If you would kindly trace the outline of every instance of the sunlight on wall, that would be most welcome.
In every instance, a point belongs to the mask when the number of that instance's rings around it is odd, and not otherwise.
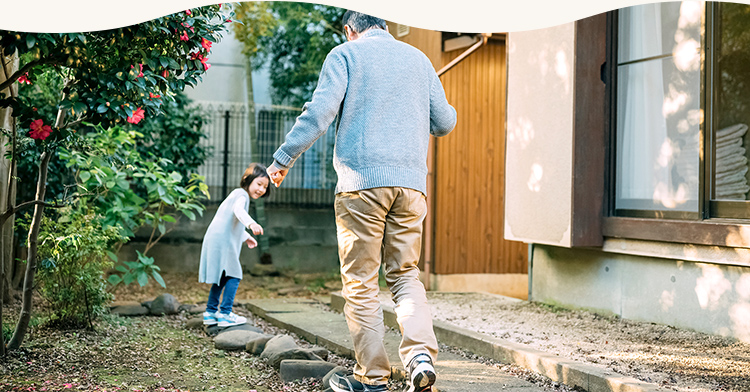
[[[721,296],[732,288],[731,282],[725,278],[723,272],[718,266],[702,264],[697,265],[702,271],[702,276],[696,280],[696,286],[695,290],[699,304],[702,309],[707,309],[712,310],[717,308]]]
[[[743,341],[750,341],[750,303],[740,303],[732,306],[729,311],[729,315],[732,323],[732,327],[734,331],[734,336]]]
[[[735,291],[738,296],[739,302],[730,308],[729,314],[732,324],[733,329],[737,337],[741,340],[746,341],[750,341],[750,273],[741,276],[735,284]]]
[[[509,143],[518,142],[521,149],[525,149],[533,141],[535,133],[532,121],[526,117],[518,117],[513,122],[508,124],[508,133],[507,135]]]
[[[674,305],[675,294],[674,290],[670,291],[663,291],[662,293],[659,302],[661,306],[662,311],[666,312],[670,310]]]
[[[568,93],[570,92],[570,88],[569,67],[567,56],[563,50],[559,50],[555,57],[555,72],[560,78],[564,85],[565,92]]]
[[[531,168],[531,172],[530,177],[527,183],[529,189],[534,192],[539,192],[541,188],[541,182],[543,175],[543,169],[541,165],[537,163],[534,163]]]

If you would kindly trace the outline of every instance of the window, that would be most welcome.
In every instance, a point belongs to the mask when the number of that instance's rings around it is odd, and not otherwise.
[[[750,174],[748,168],[750,109],[750,6],[741,4],[687,1],[647,4],[622,9],[617,12],[614,45],[615,66],[613,117],[613,171],[612,215],[619,216],[696,220],[708,218],[750,218]]]

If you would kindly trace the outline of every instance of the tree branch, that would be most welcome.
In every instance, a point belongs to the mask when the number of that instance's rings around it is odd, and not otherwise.
[[[52,204],[44,201],[38,200],[32,200],[20,204],[16,206],[10,206],[0,217],[0,226],[2,226],[8,218],[17,212],[27,207],[35,205],[41,205],[45,207],[57,208],[61,208],[65,206],[57,203]]]
[[[1,91],[10,86],[21,76],[27,72],[34,67],[41,64],[45,63],[45,60],[35,60],[26,64],[14,73],[6,80],[0,84],[0,91]]]

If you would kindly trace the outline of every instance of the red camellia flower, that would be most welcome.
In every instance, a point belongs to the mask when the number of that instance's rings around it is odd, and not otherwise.
[[[192,11],[189,9],[184,12],[189,16],[190,16],[192,15]]]
[[[132,124],[136,124],[140,122],[145,116],[145,111],[141,108],[140,107],[134,111],[132,115],[127,118],[127,122]]]
[[[187,24],[183,22],[182,21],[181,25],[186,28],[190,30],[190,31],[194,33],[195,32],[195,28],[194,27]]]
[[[197,52],[193,52],[192,54],[191,52],[191,60],[199,60],[204,67],[204,70],[207,70],[212,66],[206,62],[209,59],[206,57],[201,53]]]
[[[159,95],[154,94],[151,92],[149,92],[149,97],[150,99],[161,98],[161,96]]]
[[[145,76],[144,75],[142,71],[143,71],[143,64],[138,64],[139,66],[139,73],[136,77],[136,78],[141,77]],[[133,67],[135,66],[131,65],[131,69],[135,68]]]
[[[186,31],[183,31],[181,37],[180,35],[180,40],[184,41],[188,41],[189,39]]]
[[[202,46],[207,52],[211,50],[212,42],[204,38],[201,38],[202,42]]]
[[[42,119],[39,119],[32,122],[30,126],[31,131],[29,132],[29,136],[34,139],[40,140],[44,140],[51,134],[52,130],[49,125],[44,125]]]
[[[23,83],[30,85],[32,84],[30,80],[28,78],[28,72],[20,76],[17,80],[19,84],[25,84]]]
[[[169,75],[168,69],[167,71],[165,68],[161,74],[162,77],[167,78]]]

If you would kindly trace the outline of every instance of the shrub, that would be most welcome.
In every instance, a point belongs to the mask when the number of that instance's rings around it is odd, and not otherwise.
[[[107,292],[107,283],[103,273],[114,266],[108,249],[115,243],[124,240],[118,227],[114,226],[104,228],[101,217],[93,214],[72,210],[68,210],[61,214],[60,218],[56,220],[45,218],[40,231],[39,262],[38,278],[40,284],[39,293],[48,303],[51,309],[50,323],[63,328],[71,328],[92,327],[92,320],[104,313],[112,295]]]

